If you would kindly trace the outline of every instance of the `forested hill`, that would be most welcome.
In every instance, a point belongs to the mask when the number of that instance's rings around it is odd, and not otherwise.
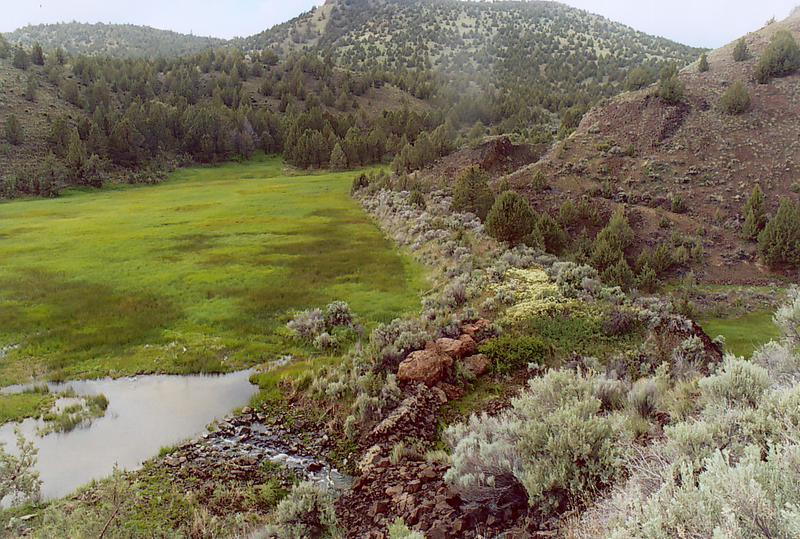
[[[456,0],[330,0],[322,6],[262,33],[233,43],[246,50],[274,48],[283,53],[309,48],[327,51],[339,65],[357,69],[390,68],[431,68],[457,82],[461,92],[470,87],[503,93],[495,106],[515,113],[504,129],[517,131],[523,126],[547,124],[554,115],[574,105],[586,106],[621,91],[627,71],[634,66],[647,66],[655,74],[663,63],[673,62],[682,66],[696,59],[701,51],[661,38],[651,36],[593,14],[553,2],[480,2]]]
[[[195,36],[144,26],[125,24],[91,24],[71,22],[67,23],[32,25],[21,28],[5,35],[6,39],[13,44],[19,44],[27,48],[39,43],[46,50],[61,48],[71,54],[106,55],[121,58],[147,58],[185,56],[223,45],[226,41],[216,38]]]

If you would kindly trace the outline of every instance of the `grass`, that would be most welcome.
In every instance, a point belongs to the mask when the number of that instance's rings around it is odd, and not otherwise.
[[[257,364],[284,354],[308,355],[310,351],[287,337],[284,325],[292,311],[319,306],[341,299],[368,325],[386,321],[417,308],[419,291],[425,288],[421,268],[395,249],[348,193],[354,173],[287,173],[280,159],[261,156],[250,162],[180,170],[159,186],[119,186],[98,192],[71,192],[58,199],[15,201],[0,206],[0,345],[19,344],[0,364],[0,386],[35,378],[64,379],[151,373],[222,372]]]
[[[42,388],[34,388],[33,390],[15,394],[7,395],[0,395],[0,425],[10,421],[20,421],[27,418],[34,417],[38,417],[46,413],[51,409],[55,402],[55,397],[45,386]]]
[[[741,357],[750,357],[757,348],[765,343],[780,337],[779,330],[773,321],[773,313],[769,311],[751,313],[740,317],[732,318],[709,318],[699,322],[708,335],[712,337],[722,335],[726,338],[725,351]]]

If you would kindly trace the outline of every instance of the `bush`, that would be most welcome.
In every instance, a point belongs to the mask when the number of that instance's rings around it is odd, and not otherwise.
[[[770,387],[771,383],[768,372],[764,368],[747,361],[729,356],[725,360],[719,372],[711,376],[701,379],[699,383],[703,397],[707,405],[734,406],[746,405],[752,407],[757,406],[766,390]]]
[[[772,77],[780,77],[790,75],[800,68],[800,49],[793,35],[787,30],[779,30],[773,36],[770,43],[764,52],[757,65],[755,75],[756,80],[762,84],[766,84]]]
[[[559,223],[548,214],[544,213],[536,220],[535,231],[537,235],[541,239],[544,249],[549,253],[559,255],[568,246],[570,238],[568,234]]]
[[[458,179],[454,188],[452,206],[455,211],[464,213],[468,212],[476,215],[484,222],[494,203],[495,197],[488,184],[489,177],[487,173],[477,166],[472,166],[462,172]]]
[[[780,329],[785,339],[792,345],[796,346],[800,345],[800,289],[796,286],[792,286],[789,291],[787,301],[776,312],[774,318],[774,322]]]
[[[749,53],[746,40],[743,36],[737,42],[734,49],[733,57],[736,62],[746,61],[749,57]]]
[[[624,290],[629,289],[635,282],[636,276],[625,259],[625,258],[621,256],[615,265],[610,266],[603,272],[602,277],[604,282],[614,286],[618,286]]]
[[[370,184],[369,180],[366,174],[362,173],[354,179],[351,188],[351,194],[354,194],[363,189],[367,188]]]
[[[602,402],[593,395],[594,387],[592,379],[570,371],[551,371],[541,378],[531,380],[526,390],[513,400],[511,409],[497,416],[472,416],[466,424],[451,426],[445,433],[445,439],[453,449],[453,464],[445,476],[446,481],[467,501],[480,504],[491,510],[527,495],[527,502],[544,518],[566,509],[577,507],[587,502],[599,491],[611,485],[621,470],[625,435],[620,423],[621,416],[601,416]]]
[[[338,537],[336,514],[330,496],[310,482],[304,482],[295,486],[292,490],[278,505],[274,514],[274,523],[265,529],[266,537],[274,537],[278,539],[304,539],[309,538],[318,539]]]
[[[530,364],[542,365],[548,353],[548,348],[539,338],[528,336],[514,336],[506,335],[488,342],[480,347],[480,352],[486,355],[492,362],[492,369],[494,373],[505,374],[513,372]]]
[[[751,103],[751,97],[745,85],[740,81],[736,81],[724,92],[720,99],[719,104],[720,110],[729,114],[741,114],[749,110]]]
[[[426,205],[425,197],[422,192],[415,188],[411,193],[409,197],[408,202],[410,205],[415,206],[420,209],[425,209]]]
[[[778,212],[767,224],[758,237],[758,251],[763,260],[771,267],[787,266],[796,267],[800,264],[800,207],[788,199],[782,199]]]
[[[345,301],[336,301],[327,306],[324,318],[325,324],[328,328],[343,327],[348,327],[353,325],[354,319],[353,315],[349,306]]]
[[[25,50],[21,47],[17,46],[14,51],[14,55],[13,57],[12,64],[15,68],[25,70],[30,67],[31,61],[29,56]]]
[[[644,67],[636,67],[631,70],[626,77],[624,84],[625,91],[632,91],[639,90],[648,86],[655,82],[655,78],[653,73]]]
[[[301,312],[295,316],[292,320],[287,323],[287,327],[303,340],[311,342],[325,330],[326,325],[324,315],[320,309],[313,309]]]
[[[486,227],[487,233],[496,239],[509,243],[513,246],[518,244],[533,231],[535,224],[535,215],[528,202],[520,195],[512,191],[506,191],[499,196],[492,207],[486,219]]]

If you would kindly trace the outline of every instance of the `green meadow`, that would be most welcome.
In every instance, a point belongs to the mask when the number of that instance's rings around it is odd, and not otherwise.
[[[780,336],[780,331],[773,321],[773,312],[753,312],[737,318],[712,318],[699,321],[703,328],[712,338],[718,335],[722,335],[726,338],[725,351],[737,356],[749,358],[756,349],[771,340],[777,340]]]
[[[348,194],[355,173],[296,173],[286,170],[281,160],[263,156],[247,163],[179,170],[161,185],[120,187],[88,192],[71,192],[57,199],[15,201],[0,205],[0,346],[17,345],[0,362],[0,385],[36,379],[63,379],[150,373],[220,372],[250,366],[290,353],[305,355],[311,353],[286,335],[285,323],[294,310],[322,306],[337,299],[345,300],[368,326],[417,309],[424,280],[421,269],[395,248]]]

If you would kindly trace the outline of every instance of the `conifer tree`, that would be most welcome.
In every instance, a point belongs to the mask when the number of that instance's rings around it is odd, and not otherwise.
[[[453,201],[452,206],[455,211],[464,213],[469,212],[475,214],[484,222],[495,201],[495,197],[488,184],[489,177],[487,173],[477,166],[472,166],[463,171],[459,176],[456,182],[453,193]]]
[[[768,220],[765,196],[758,183],[754,188],[743,210],[743,214],[745,217],[745,221],[742,232],[743,238],[749,240],[756,240],[760,232],[764,229]]]
[[[789,266],[796,267],[800,266],[800,207],[785,197],[781,202],[778,211],[761,232],[758,238],[758,251],[764,261],[771,267]]]
[[[38,42],[33,45],[31,53],[31,59],[32,63],[36,65],[43,66],[45,62],[43,51],[41,46]]]
[[[343,170],[347,169],[348,164],[346,155],[342,148],[341,144],[338,141],[331,152],[330,159],[330,168],[334,170]]]
[[[515,192],[511,191],[506,191],[497,198],[486,219],[486,230],[490,236],[513,245],[518,245],[533,231],[535,224],[535,215],[527,200]]]
[[[12,64],[15,68],[25,70],[30,66],[30,58],[26,51],[21,47],[17,46],[14,51],[14,55],[13,57]]]
[[[698,67],[698,71],[702,73],[704,72],[708,72],[710,68],[709,69],[709,65],[706,53],[702,53],[700,57]]]
[[[70,135],[70,140],[66,156],[66,165],[69,176],[72,181],[79,182],[83,176],[83,171],[86,159],[86,148],[78,133],[77,129],[73,129]]]
[[[746,40],[743,36],[737,42],[734,49],[733,57],[736,62],[741,62],[747,60],[749,57],[749,53]]]

